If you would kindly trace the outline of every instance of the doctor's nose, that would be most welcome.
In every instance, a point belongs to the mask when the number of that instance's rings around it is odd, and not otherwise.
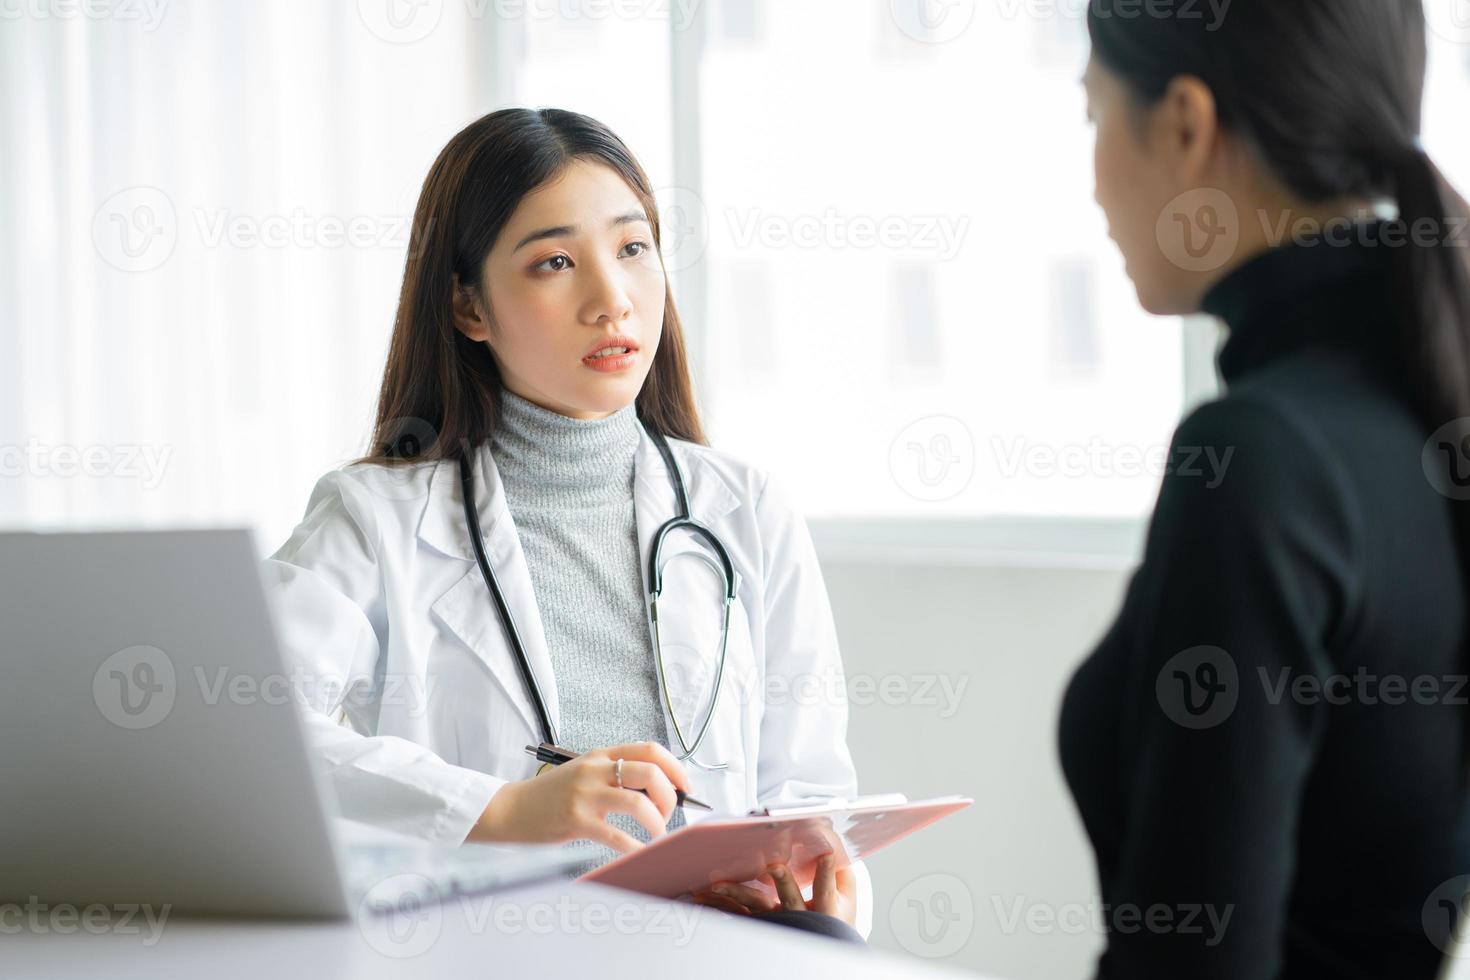
[[[584,321],[590,324],[596,324],[606,319],[616,323],[628,319],[632,312],[632,300],[620,276],[613,270],[595,273],[583,310]]]

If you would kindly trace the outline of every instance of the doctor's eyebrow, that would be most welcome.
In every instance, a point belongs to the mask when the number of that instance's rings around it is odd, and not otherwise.
[[[579,226],[573,225],[562,225],[540,229],[529,234],[515,245],[512,252],[518,251],[524,246],[533,242],[546,239],[571,236],[577,233]],[[647,217],[642,211],[630,211],[615,217],[609,221],[609,227],[615,227],[625,224],[637,222],[649,222]]]

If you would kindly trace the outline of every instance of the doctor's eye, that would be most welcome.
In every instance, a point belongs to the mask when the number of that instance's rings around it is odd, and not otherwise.
[[[532,269],[550,272],[558,272],[563,271],[571,265],[570,258],[563,254],[556,254],[536,264]]]

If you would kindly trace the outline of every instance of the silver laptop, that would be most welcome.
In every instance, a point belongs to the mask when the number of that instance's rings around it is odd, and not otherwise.
[[[562,847],[471,844],[450,848],[379,838],[354,844],[342,831],[326,777],[313,759],[267,605],[252,535],[244,529],[73,533],[0,533],[0,828],[0,902],[140,903],[187,911],[341,918],[375,905],[432,901],[568,873],[579,861]]]

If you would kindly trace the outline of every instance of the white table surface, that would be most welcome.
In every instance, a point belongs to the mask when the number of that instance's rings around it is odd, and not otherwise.
[[[76,916],[53,920],[70,933],[59,934],[47,912],[38,910],[22,924],[14,910],[0,925],[0,976],[10,980],[85,978],[265,980],[414,977],[675,977],[697,980],[803,975],[811,980],[889,980],[894,977],[975,977],[919,959],[867,949],[774,925],[745,920],[702,907],[662,901],[596,884],[553,880],[490,894],[454,899],[444,904],[384,913],[362,913],[352,923],[169,917],[151,923],[139,913],[125,923],[125,910],[110,910],[104,927],[100,912],[84,927]]]

